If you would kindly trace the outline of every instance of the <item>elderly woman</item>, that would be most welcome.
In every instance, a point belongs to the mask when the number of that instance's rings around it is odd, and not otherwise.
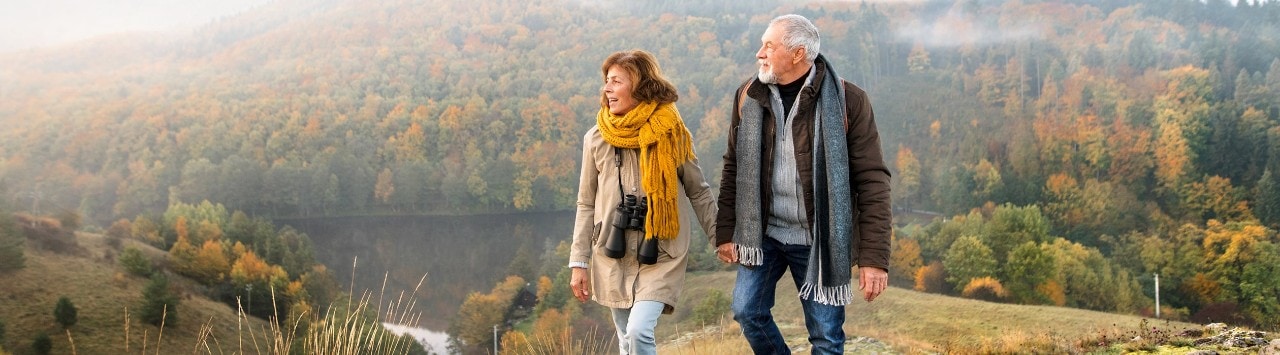
[[[691,136],[674,104],[679,99],[675,87],[663,76],[655,58],[644,50],[613,53],[601,65],[604,82],[597,124],[585,133],[576,218],[569,266],[573,268],[570,286],[576,298],[583,302],[591,299],[611,309],[621,354],[652,354],[656,352],[654,329],[660,314],[671,314],[682,290],[691,235],[690,218],[694,213],[707,236],[713,235],[716,204],[693,150]]]

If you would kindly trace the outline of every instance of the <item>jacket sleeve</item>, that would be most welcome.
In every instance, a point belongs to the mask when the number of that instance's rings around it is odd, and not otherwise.
[[[850,83],[844,82],[848,127],[848,145],[851,186],[855,187],[855,197],[856,206],[855,217],[858,239],[854,246],[855,263],[860,266],[870,266],[888,270],[889,266],[892,220],[890,192],[890,173],[883,159],[880,141],[871,104],[865,91]]]
[[[681,182],[684,187],[686,196],[688,198],[703,232],[709,237],[715,235],[716,202],[708,182],[700,167],[697,157],[683,164],[680,168],[680,174]]]
[[[740,112],[741,96],[745,93],[743,89],[751,82],[747,82],[736,90],[731,117],[731,123],[727,141],[727,148],[723,158],[723,164],[718,199],[718,210],[716,219],[714,245],[718,246],[722,244],[732,242],[733,233],[736,220],[735,208],[736,194],[736,170],[737,162],[736,147],[738,128],[741,122]]]
[[[579,188],[578,193],[575,223],[572,236],[572,241],[569,259],[570,263],[584,263],[589,264],[595,231],[595,204],[599,171],[592,156],[591,141],[592,132],[588,131],[583,140]]]

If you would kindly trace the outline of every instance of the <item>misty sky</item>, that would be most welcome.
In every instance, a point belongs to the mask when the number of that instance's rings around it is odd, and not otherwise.
[[[0,52],[8,52],[30,48],[69,43],[101,35],[124,32],[151,31],[168,31],[195,27],[225,16],[232,15],[272,1],[268,0],[6,0],[0,2]]]

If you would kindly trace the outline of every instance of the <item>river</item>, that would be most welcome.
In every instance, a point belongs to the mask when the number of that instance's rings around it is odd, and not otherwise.
[[[472,292],[488,293],[497,281],[505,277],[507,269],[521,247],[528,248],[536,268],[560,241],[569,239],[572,229],[573,212],[550,212],[500,215],[353,217],[276,220],[277,224],[288,225],[308,235],[313,242],[317,261],[326,265],[343,288],[350,288],[357,297],[368,292],[373,300],[382,300],[384,310],[389,302],[405,297],[401,304],[407,304],[410,294],[415,302],[412,312],[420,313],[421,318],[414,331],[415,338],[424,339],[435,353],[444,353],[448,338],[443,335],[467,295]],[[421,280],[422,286],[414,290]]]

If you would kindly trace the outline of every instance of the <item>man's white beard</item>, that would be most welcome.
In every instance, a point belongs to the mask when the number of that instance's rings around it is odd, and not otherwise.
[[[766,71],[763,67],[758,70],[758,78],[762,83],[769,84],[775,84],[779,81],[777,75],[773,72],[772,68]]]

